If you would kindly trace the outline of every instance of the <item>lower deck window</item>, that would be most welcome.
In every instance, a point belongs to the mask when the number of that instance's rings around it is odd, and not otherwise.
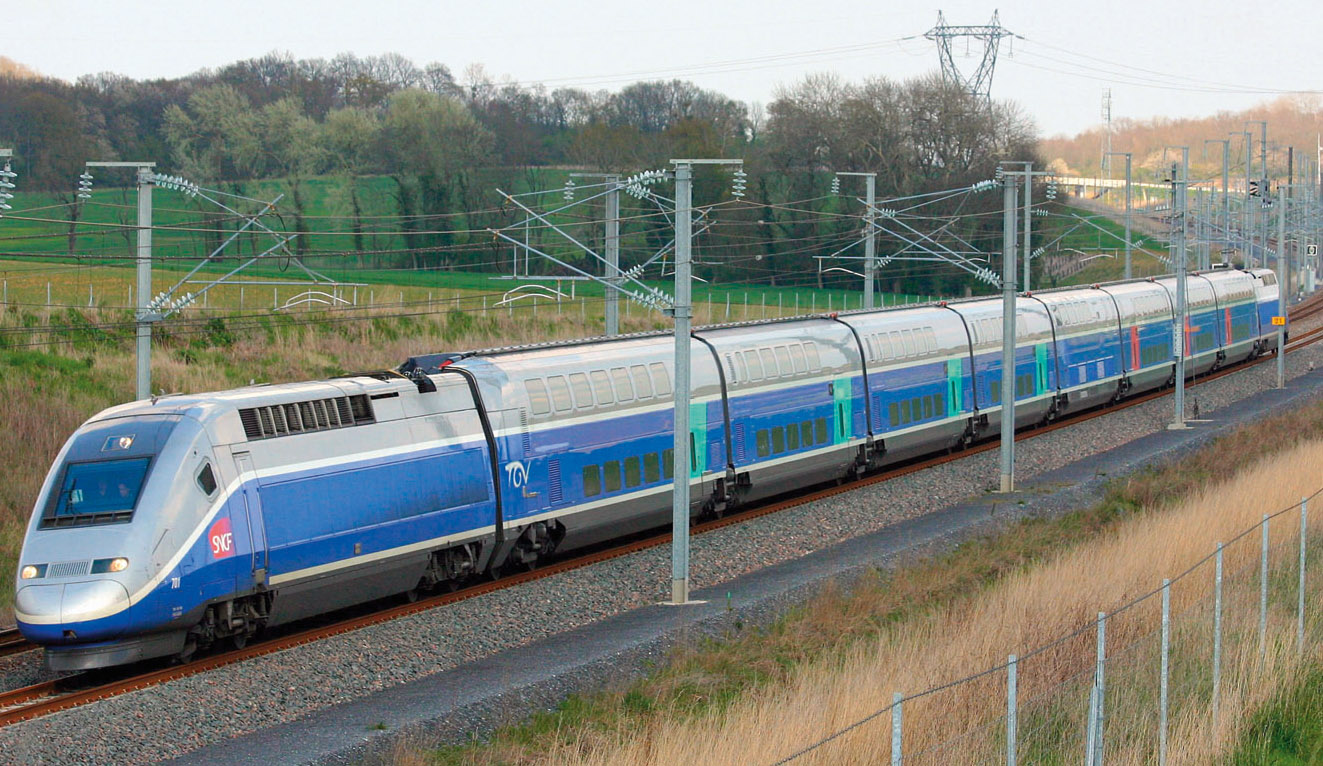
[[[583,481],[585,497],[592,497],[601,494],[602,488],[600,470],[597,465],[591,465],[583,468]]]

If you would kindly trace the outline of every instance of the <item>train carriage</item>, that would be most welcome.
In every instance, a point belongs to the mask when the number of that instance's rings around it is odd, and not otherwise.
[[[664,333],[489,351],[419,356],[392,370],[319,381],[156,399],[109,408],[81,425],[61,450],[37,498],[20,557],[14,612],[24,636],[47,647],[47,664],[62,670],[119,664],[153,656],[180,655],[221,640],[240,644],[260,628],[370,599],[535,564],[544,556],[668,522],[673,479],[674,340]],[[691,483],[692,514],[714,513],[808,483],[848,478],[865,469],[965,443],[995,428],[1001,416],[1001,301],[978,299],[900,310],[868,311],[697,329],[691,339],[690,465],[677,468]],[[1020,426],[1166,384],[1173,376],[1174,280],[1165,278],[1034,293],[1017,302],[1014,390]],[[1257,354],[1270,345],[1279,307],[1276,277],[1269,270],[1218,270],[1189,276],[1191,320],[1185,332],[1189,376]]]

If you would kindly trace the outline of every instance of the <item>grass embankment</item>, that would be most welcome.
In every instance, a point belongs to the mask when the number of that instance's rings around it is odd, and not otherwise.
[[[914,693],[1004,662],[1008,653],[1023,654],[1085,627],[1080,636],[1020,664],[1021,756],[1035,763],[1076,763],[1082,748],[1093,648],[1092,618],[1150,590],[1255,523],[1264,512],[1284,507],[1316,489],[1323,474],[1323,405],[1239,430],[1173,465],[1117,482],[1100,505],[1053,520],[1032,519],[939,557],[828,590],[765,629],[744,630],[736,623],[725,637],[678,650],[645,678],[602,693],[570,697],[556,710],[498,731],[488,742],[433,752],[401,747],[396,763],[487,764],[767,764],[889,705],[893,691]],[[1257,535],[1227,552],[1228,578],[1221,714],[1217,729],[1208,728],[1208,629],[1202,608],[1212,576],[1182,581],[1173,589],[1174,637],[1171,734],[1173,763],[1205,762],[1237,742],[1251,717],[1296,670],[1293,647],[1294,576],[1290,551],[1274,560],[1271,626],[1264,663],[1255,664]],[[1156,759],[1156,607],[1153,598],[1109,623],[1109,646],[1108,763],[1147,763]],[[996,673],[970,685],[905,704],[906,763],[923,762],[920,752],[963,734],[971,735],[955,749],[928,752],[930,762],[972,762],[1004,753],[1005,674]],[[890,718],[883,716],[795,763],[883,763],[889,759]],[[1274,539],[1289,544],[1294,533],[1291,514],[1273,526]]]

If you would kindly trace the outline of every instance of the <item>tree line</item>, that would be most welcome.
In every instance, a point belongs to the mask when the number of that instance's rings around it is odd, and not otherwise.
[[[442,63],[419,66],[397,54],[300,59],[276,53],[175,79],[137,80],[103,72],[69,83],[13,71],[0,75],[0,145],[14,148],[25,187],[68,194],[83,162],[93,159],[155,160],[162,169],[211,185],[280,178],[297,229],[303,229],[307,178],[334,176],[356,232],[361,230],[359,180],[369,176],[388,176],[401,225],[420,229],[410,247],[440,250],[460,242],[429,229],[428,218],[493,208],[492,182],[509,185],[534,169],[564,167],[623,173],[664,166],[671,157],[741,157],[751,178],[749,200],[767,205],[825,197],[833,170],[876,171],[880,197],[901,196],[966,185],[992,176],[998,160],[1034,158],[1037,136],[1032,122],[1011,103],[981,103],[933,74],[902,82],[879,76],[854,84],[829,74],[813,75],[778,90],[772,103],[750,105],[682,80],[636,82],[614,92],[500,82],[475,65],[458,78]],[[715,245],[757,251],[756,268],[768,276],[811,271],[814,264],[792,243],[817,241],[859,225],[833,217],[767,209],[738,215],[710,241]],[[730,191],[716,170],[699,174],[696,202],[720,202]],[[978,237],[991,223],[976,216],[961,224],[966,236]],[[991,211],[996,199],[945,208],[972,213]],[[466,222],[471,230],[499,223],[500,213]],[[849,209],[846,203],[826,201],[824,211]],[[928,285],[936,292],[944,275]]]

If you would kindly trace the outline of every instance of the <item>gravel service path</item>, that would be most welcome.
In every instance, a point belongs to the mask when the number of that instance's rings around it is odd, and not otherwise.
[[[669,595],[669,547],[661,547],[253,660],[39,719],[0,729],[0,763],[136,764],[176,757],[251,732],[286,724],[350,702],[653,604]],[[737,579],[906,521],[892,536],[900,550],[910,545],[905,538],[925,516],[969,498],[981,498],[997,484],[998,455],[993,451],[903,477],[866,491],[843,494],[696,537],[692,541],[691,577],[696,587],[733,587]],[[1170,396],[1017,444],[1017,478],[1025,481],[1164,429],[1173,416]],[[1276,376],[1271,362],[1190,390],[1186,404],[1216,422],[1196,430],[1206,435],[1249,406],[1228,407],[1271,388]],[[345,713],[337,725],[345,729],[319,749],[309,727],[307,745],[312,751],[281,758],[279,749],[262,749],[264,763],[301,762],[337,752],[350,742],[381,738],[376,721]],[[656,629],[661,639],[622,663],[606,661],[579,679],[561,677],[543,689],[552,696],[636,671],[640,661],[688,635],[684,627],[667,635],[664,625]],[[451,732],[480,731],[522,716],[545,701],[520,693],[443,723]],[[1311,371],[1323,364],[1322,343],[1296,352],[1287,358],[1288,378],[1307,377],[1282,395],[1263,397],[1284,407],[1297,406],[1323,377]],[[0,660],[0,683],[9,688],[40,675],[35,653]],[[808,592],[802,584],[760,603],[763,619]],[[244,751],[221,744],[184,761],[215,763]],[[964,529],[978,525],[976,516],[1006,520],[1019,513],[1008,499],[1001,514],[983,507],[964,522]],[[951,536],[949,531],[913,537],[927,545]],[[509,684],[500,677],[477,680],[496,689]],[[297,740],[301,727],[279,728]],[[829,561],[834,553],[808,557],[818,562]],[[517,667],[523,654],[511,652],[512,667]],[[260,748],[261,736],[242,741]]]

